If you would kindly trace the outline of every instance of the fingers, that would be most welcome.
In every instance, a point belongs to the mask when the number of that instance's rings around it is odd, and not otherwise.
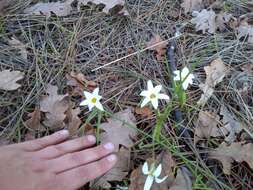
[[[62,189],[73,190],[78,189],[88,182],[104,174],[108,171],[115,165],[117,161],[117,157],[115,155],[111,155],[107,157],[95,162],[76,168],[67,171],[59,174],[57,175],[56,180],[62,185]]]
[[[108,144],[98,146],[94,148],[87,149],[79,152],[69,153],[71,154],[66,154],[62,156],[52,160],[49,160],[48,163],[49,167],[53,172],[58,173],[78,167],[82,165],[88,164],[88,163],[96,161],[110,154],[114,151],[114,145],[111,143],[106,143]]]
[[[67,130],[64,130],[60,131],[48,136],[46,136],[42,138],[30,141],[25,142],[20,144],[20,146],[21,146],[28,151],[34,151],[39,150],[51,145],[57,144],[64,141],[65,140],[69,137],[69,132]]]
[[[50,159],[58,157],[68,153],[73,153],[71,152],[79,151],[85,148],[91,147],[92,146],[96,143],[96,139],[94,136],[90,135],[88,136],[87,136],[79,138],[72,140],[67,141],[60,144],[55,145],[47,147],[41,150],[36,153],[40,158],[43,158]]]

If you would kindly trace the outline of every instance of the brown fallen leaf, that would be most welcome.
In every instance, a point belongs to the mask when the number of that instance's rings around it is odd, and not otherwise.
[[[111,188],[111,184],[108,182],[116,181],[121,182],[128,174],[128,173],[130,166],[130,150],[123,147],[121,147],[117,154],[118,158],[118,160],[115,166],[104,175],[93,182],[91,184],[92,189],[99,189],[99,187],[105,189],[109,189]]]
[[[162,164],[162,171],[161,176],[168,176],[166,180],[162,183],[159,184],[155,183],[153,184],[152,189],[153,190],[159,190],[161,189],[166,190],[173,184],[175,180],[174,173],[174,169],[176,166],[176,164],[172,157],[172,156],[169,152],[165,152],[163,153],[162,153],[158,156],[157,161]],[[130,183],[129,190],[143,190],[144,186],[147,176],[142,173],[142,165],[140,165],[137,169],[133,170],[130,177]],[[151,159],[147,159],[148,165],[151,165],[154,161],[154,160],[150,158]]]
[[[175,179],[174,183],[170,186],[169,190],[192,190],[192,182],[190,178],[187,173],[183,171],[183,170],[179,168],[177,171],[176,179]]]
[[[249,72],[253,73],[253,64],[251,63],[247,64],[242,65],[242,67],[241,67],[243,71]]]
[[[4,71],[0,71],[0,90],[12,91],[17,89],[22,86],[16,82],[24,78],[24,74],[22,72],[18,71],[2,70]]]
[[[70,106],[66,113],[66,116],[65,123],[67,127],[68,131],[69,131],[71,136],[77,135],[78,131],[79,128],[82,122],[81,121],[79,117],[78,118],[78,113],[79,115],[81,111],[80,108],[72,109]]]
[[[101,124],[100,128],[105,131],[101,135],[101,143],[110,142],[114,143],[117,151],[119,147],[119,145],[122,145],[128,148],[132,146],[133,144],[131,137],[137,136],[137,132],[135,128],[134,129],[136,120],[130,108],[129,108],[125,110],[114,114],[113,118],[108,119],[108,122],[106,123]],[[130,124],[131,126],[127,125]]]
[[[59,95],[57,91],[58,91],[58,86],[48,85],[46,89],[46,91],[48,95],[42,98],[40,102],[40,110],[45,113],[46,118],[45,119],[43,123],[45,125],[51,128],[51,129],[55,129],[64,128],[65,126],[64,121],[66,117],[66,112],[69,107],[68,95],[67,94],[63,95]]]
[[[74,87],[72,94],[75,95],[82,96],[85,89],[86,87],[89,91],[93,91],[98,85],[94,81],[90,81],[86,79],[84,75],[81,73],[76,73],[72,71],[71,73],[66,75],[67,81],[67,85],[73,87]]]
[[[144,118],[148,118],[148,119],[152,118],[153,113],[152,109],[148,108],[150,107],[145,107],[141,108],[137,107],[135,109],[135,113],[142,116]]]
[[[71,14],[72,8],[71,4],[72,4],[74,0],[67,0],[64,2],[54,2],[44,3],[40,2],[32,6],[25,9],[24,12],[25,14],[32,15],[30,14],[39,15],[44,15],[48,17],[52,16],[51,15],[51,13],[53,13],[58,16],[67,16]]]
[[[195,11],[200,11],[203,7],[203,0],[183,0],[183,3],[181,3],[181,7],[183,7],[185,12],[186,13],[187,13]]]
[[[103,4],[106,6],[103,8],[103,12],[107,13],[108,14],[110,10],[116,6],[121,6],[124,8],[119,12],[120,14],[129,15],[128,11],[126,10],[124,6],[125,4],[125,0],[78,0],[78,9],[80,10],[81,5],[87,5],[90,1],[90,3],[99,4]]]
[[[200,140],[204,138],[216,137],[220,137],[224,136],[229,133],[228,132],[225,128],[220,128],[218,127],[220,118],[216,113],[214,113],[206,111],[200,111],[199,114],[198,119],[195,125],[196,125],[194,135],[194,142],[195,144]]]
[[[225,12],[223,12],[219,13],[216,17],[216,29],[218,29],[220,31],[224,31],[226,28],[226,24],[230,23],[229,22],[233,17],[233,19],[235,18],[231,15],[233,14],[229,14]]]
[[[148,49],[153,50],[156,52],[156,57],[158,61],[163,61],[164,59],[164,57],[166,53],[166,49],[168,42],[166,41],[163,42],[162,37],[161,39],[160,35],[157,34],[155,35],[151,39],[147,44],[147,45],[145,46],[150,47],[152,47]],[[153,45],[158,44],[160,45],[155,46]]]
[[[252,170],[253,168],[253,153],[252,155],[253,149],[253,144],[251,143],[245,144],[245,142],[234,142],[236,143],[231,143],[231,145],[227,145],[226,143],[222,143],[218,148],[214,150],[209,152],[209,158],[218,160],[222,163],[223,167],[223,170],[224,174],[230,175],[231,173],[231,169],[233,161],[240,162],[238,163],[245,162],[246,162]]]
[[[223,105],[220,110],[220,113],[223,117],[222,122],[224,126],[224,127],[229,133],[229,134],[225,139],[225,141],[231,143],[235,141],[237,137],[237,133],[238,135],[243,129],[243,128],[239,122],[235,120],[233,116],[224,105]]]
[[[0,16],[3,16],[6,12],[7,8],[17,2],[14,1],[16,0],[0,0]]]
[[[227,70],[226,66],[225,65],[221,59],[217,59],[212,62],[211,62],[210,66],[208,66],[204,67],[204,68],[206,75],[206,79],[205,84],[201,84],[199,85],[200,89],[204,92],[201,96],[200,100],[198,101],[198,105],[204,105],[212,95],[214,91],[215,86],[222,81],[226,74]]]
[[[45,129],[43,125],[41,125],[41,114],[40,109],[36,107],[33,112],[28,114],[28,116],[31,118],[29,119],[25,122],[25,126],[29,128],[29,129],[41,131],[44,131]]]
[[[19,40],[14,37],[12,37],[11,40],[8,41],[9,45],[15,48],[16,49],[18,49],[22,58],[26,61],[27,61],[28,56],[28,52],[27,52],[25,44],[23,43]]]

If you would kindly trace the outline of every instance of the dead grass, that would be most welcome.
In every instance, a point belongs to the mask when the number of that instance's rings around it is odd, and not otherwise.
[[[24,124],[28,113],[33,111],[45,89],[45,85],[49,83],[56,84],[62,93],[66,91],[66,81],[65,74],[73,70],[83,73],[88,79],[96,81],[102,90],[106,107],[110,112],[115,112],[129,106],[138,107],[140,89],[142,89],[146,80],[151,79],[169,89],[169,77],[165,63],[157,62],[152,51],[146,51],[122,60],[96,71],[92,72],[93,69],[125,56],[132,52],[137,52],[143,49],[153,34],[159,34],[165,39],[169,39],[173,34],[173,28],[177,25],[182,26],[184,33],[183,37],[177,41],[178,45],[177,60],[178,66],[199,64],[194,72],[198,78],[196,84],[189,92],[190,97],[188,102],[189,108],[184,114],[184,123],[191,131],[194,127],[193,122],[197,117],[199,109],[218,110],[221,105],[225,105],[244,123],[248,130],[252,132],[253,114],[253,78],[252,73],[242,72],[240,65],[253,62],[253,45],[236,39],[236,34],[229,30],[213,35],[196,34],[188,19],[179,10],[179,1],[154,0],[146,1],[127,0],[127,6],[131,16],[127,18],[122,16],[106,15],[98,11],[93,7],[85,7],[81,14],[74,14],[66,18],[54,18],[47,19],[41,16],[26,16],[19,14],[31,1],[13,7],[8,15],[0,19],[0,69],[13,69],[23,71],[26,77],[22,82],[22,88],[15,92],[0,92],[0,118],[1,136],[7,136],[14,142],[24,141],[26,130]],[[206,189],[210,187],[217,189],[252,189],[252,171],[243,164],[234,167],[232,176],[226,176],[222,174],[220,165],[215,162],[208,162],[205,156],[205,149],[197,148],[201,156],[200,158],[191,150],[179,148],[183,137],[178,137],[173,130],[173,119],[168,121],[164,134],[166,140],[158,146],[158,151],[162,149],[168,149],[174,153],[180,163],[188,167],[192,173],[195,180],[194,185],[195,189]],[[196,102],[201,93],[197,86],[197,82],[203,81],[204,77],[203,66],[208,64],[217,57],[221,57],[230,68],[231,72],[219,86],[215,95],[204,108],[196,107]],[[136,165],[149,156],[152,150],[147,146],[150,140],[146,135],[150,133],[155,122],[154,118],[149,120],[138,120],[138,126],[143,132],[133,149],[133,159]],[[8,45],[7,39],[14,35],[26,45],[30,55],[28,61],[23,60],[13,48]],[[224,8],[236,15],[247,14],[247,9],[241,1],[233,1],[229,0]],[[247,87],[247,93],[241,90]],[[86,114],[81,118],[85,120]],[[75,100],[77,104],[79,100]]]

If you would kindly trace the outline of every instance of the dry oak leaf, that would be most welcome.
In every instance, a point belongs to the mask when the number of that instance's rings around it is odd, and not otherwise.
[[[113,118],[108,119],[108,122],[106,123],[101,124],[100,128],[105,131],[105,132],[101,134],[101,142],[103,143],[108,142],[112,142],[115,146],[117,151],[119,149],[119,145],[122,145],[128,148],[132,146],[133,144],[131,137],[133,137],[137,135],[137,131],[136,131],[135,127],[136,120],[130,108],[127,109],[122,111],[115,114],[114,114]]]
[[[64,121],[66,117],[66,112],[69,107],[68,95],[67,94],[63,95],[59,95],[57,91],[58,91],[58,86],[48,85],[46,89],[46,92],[48,95],[42,98],[40,102],[40,110],[45,113],[46,118],[45,119],[43,123],[45,125],[49,127],[54,129],[59,128],[64,128],[65,126]]]
[[[16,49],[18,49],[22,58],[27,61],[28,56],[28,52],[27,52],[25,44],[24,44],[19,40],[13,37],[12,36],[11,40],[8,41],[9,45],[15,48]]]
[[[30,129],[35,130],[44,131],[45,129],[43,125],[41,125],[41,113],[39,108],[35,108],[35,110],[31,113],[30,113],[27,115],[31,118],[29,119],[25,122],[25,126],[29,128]]]
[[[195,24],[196,26],[196,30],[198,31],[202,31],[202,33],[204,33],[208,32],[212,34],[215,33],[216,29],[216,15],[214,11],[213,10],[209,10],[203,9],[201,12],[195,11],[193,13],[194,18],[191,19],[191,23]]]
[[[124,6],[125,4],[125,0],[78,0],[78,9],[80,10],[81,5],[87,5],[90,1],[90,3],[99,4],[103,4],[106,6],[103,8],[103,12],[107,13],[108,14],[110,10],[116,6],[121,6],[124,8],[118,13],[121,13],[125,15],[129,15],[128,11],[126,10]]]
[[[81,112],[80,108],[72,109],[70,106],[69,108],[66,112],[66,116],[65,123],[69,132],[71,136],[77,135],[78,134],[78,130],[82,122],[81,121],[79,117],[78,116]]]
[[[56,15],[59,16],[66,16],[70,15],[72,10],[72,6],[71,5],[74,0],[68,0],[64,2],[57,1],[59,2],[57,2],[41,3],[41,2],[34,5],[25,9],[24,12],[26,14],[31,15],[29,14],[40,15],[44,15],[48,17],[50,17],[52,12]]]
[[[4,71],[0,71],[0,88],[1,90],[12,91],[17,89],[22,86],[16,82],[20,80],[23,79],[24,75],[22,72],[18,71],[2,70]]]
[[[238,30],[238,38],[247,37],[247,41],[250,43],[253,43],[253,25],[249,25],[247,21],[246,20],[242,20],[244,21],[241,21],[239,26],[237,30]]]
[[[220,110],[220,113],[223,117],[222,121],[225,129],[229,132],[229,134],[225,139],[225,141],[231,143],[235,141],[237,136],[235,136],[243,130],[243,128],[239,122],[235,120],[233,116],[223,104]]]
[[[209,152],[209,158],[218,160],[222,163],[223,167],[223,171],[225,174],[230,175],[231,173],[232,162],[235,161],[241,163],[241,162],[245,162],[249,165],[252,170],[253,168],[253,153],[252,155],[253,149],[253,144],[251,143],[245,144],[245,142],[239,142],[231,143],[231,145],[227,145],[227,144],[223,142],[218,148],[214,150]]]
[[[206,111],[200,111],[199,114],[198,119],[195,125],[196,125],[194,135],[194,142],[195,144],[200,140],[204,138],[216,137],[220,137],[224,136],[229,132],[224,128],[220,128],[218,127],[220,118],[216,113],[214,113]]]
[[[155,183],[152,186],[152,190],[166,190],[169,188],[168,187],[172,186],[175,180],[174,173],[174,169],[176,166],[176,164],[172,157],[172,155],[168,152],[164,152],[160,154],[157,159],[157,164],[162,164],[162,172],[160,176],[168,176],[166,180],[162,183],[159,184]],[[147,176],[142,173],[142,165],[140,165],[137,169],[133,170],[130,177],[130,183],[129,190],[143,190],[143,189]],[[149,167],[154,161],[154,160],[150,158],[151,159],[147,159],[147,160]],[[161,160],[161,162],[158,161]]]
[[[204,68],[206,75],[206,79],[205,84],[200,84],[199,86],[200,88],[203,92],[199,101],[198,100],[198,105],[204,105],[212,95],[214,91],[215,86],[219,83],[222,82],[223,79],[226,75],[227,69],[225,65],[221,59],[217,59],[212,62],[211,62],[210,66],[208,66],[204,67]]]
[[[158,61],[163,61],[164,59],[164,55],[166,54],[166,50],[168,42],[161,39],[163,38],[159,37],[161,36],[157,34],[155,35],[154,35],[150,41],[146,44],[147,47],[151,47],[148,49],[153,50],[156,52],[156,57]],[[158,45],[155,44],[160,44]]]
[[[203,0],[184,0],[182,4],[181,2],[181,7],[183,7],[186,14],[187,13],[195,11],[200,11],[203,7]]]
[[[96,82],[87,80],[83,74],[81,73],[76,73],[72,71],[71,73],[66,75],[67,81],[67,85],[75,88],[73,90],[73,95],[78,95],[82,96],[84,91],[87,86],[88,90],[92,91],[98,86]]]
[[[115,166],[104,175],[96,180],[95,179],[93,183],[91,183],[92,190],[94,188],[96,189],[100,187],[101,188],[105,189],[109,189],[111,188],[111,184],[108,182],[116,181],[121,182],[128,174],[128,173],[130,166],[130,150],[123,147],[121,147],[117,154],[118,160]]]
[[[144,107],[142,108],[136,107],[135,109],[135,113],[142,116],[142,117],[150,119],[151,118],[152,118],[153,113],[152,109],[148,107]]]

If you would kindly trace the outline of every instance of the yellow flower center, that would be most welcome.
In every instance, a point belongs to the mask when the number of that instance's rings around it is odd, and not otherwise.
[[[156,95],[155,94],[151,94],[150,97],[150,99],[155,99],[156,97]]]
[[[91,101],[91,102],[95,104],[97,102],[97,98],[93,97]]]

